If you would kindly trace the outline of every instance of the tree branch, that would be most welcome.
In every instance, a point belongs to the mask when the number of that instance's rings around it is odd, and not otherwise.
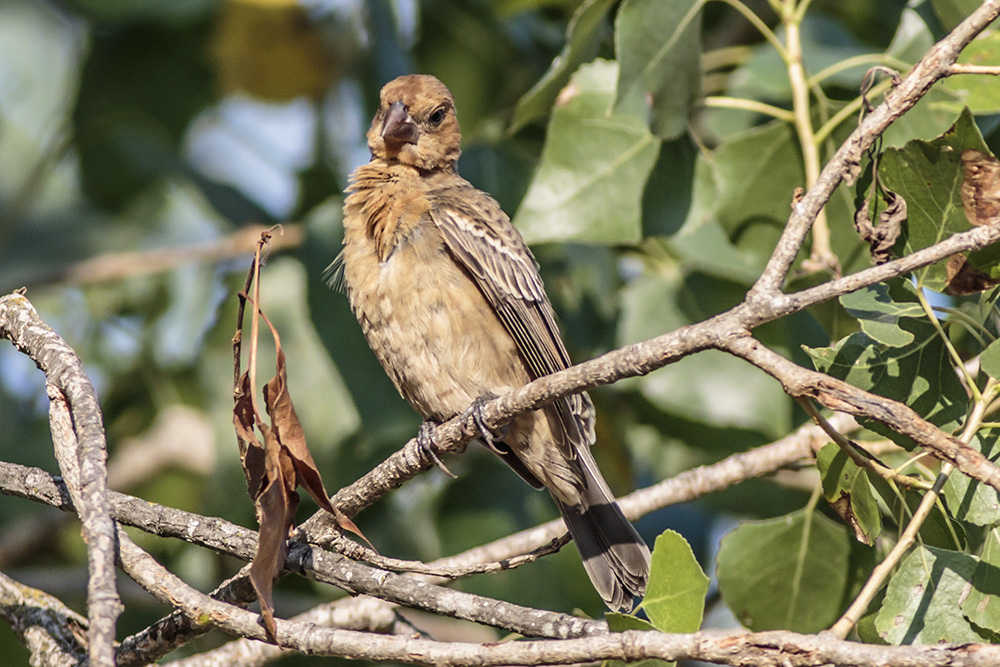
[[[19,293],[0,298],[0,336],[7,338],[21,351],[30,357],[46,375],[50,404],[50,422],[57,458],[68,483],[69,494],[78,510],[88,551],[88,592],[89,656],[92,667],[113,666],[116,619],[122,611],[115,584],[114,552],[115,526],[111,518],[106,486],[106,446],[102,419],[96,393],[74,351],[49,327],[41,321],[31,304]]]

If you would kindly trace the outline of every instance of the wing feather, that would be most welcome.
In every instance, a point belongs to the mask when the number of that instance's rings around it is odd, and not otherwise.
[[[534,377],[539,377],[559,371],[572,364],[559,333],[554,312],[544,290],[536,261],[519,234],[497,203],[489,197],[449,197],[444,192],[431,210],[432,219],[440,230],[450,251],[472,277],[514,340]],[[592,403],[586,395],[574,395],[554,403],[566,437],[559,445],[572,457],[575,446],[591,444],[594,440]]]

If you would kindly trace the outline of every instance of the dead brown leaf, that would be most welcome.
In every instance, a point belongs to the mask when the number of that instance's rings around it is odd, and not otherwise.
[[[971,225],[980,226],[994,224],[1000,221],[1000,162],[993,156],[975,149],[966,149],[960,154],[965,172],[960,192],[964,210]]]
[[[965,255],[961,254],[956,254],[949,257],[946,267],[947,284],[946,291],[953,295],[965,295],[977,293],[998,285],[1000,281],[973,267],[969,263]]]
[[[870,212],[871,195],[867,196],[861,206],[855,211],[855,226],[862,240],[869,244],[871,257],[874,263],[879,264],[886,263],[891,257],[891,250],[898,239],[903,223],[907,216],[907,207],[905,199],[901,196],[894,192],[885,190],[886,208],[879,213],[879,222],[877,226],[872,224]]]

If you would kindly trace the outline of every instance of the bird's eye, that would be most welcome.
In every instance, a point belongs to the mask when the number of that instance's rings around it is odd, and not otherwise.
[[[432,125],[436,126],[440,124],[444,119],[446,114],[446,107],[438,107],[429,117],[429,121]]]

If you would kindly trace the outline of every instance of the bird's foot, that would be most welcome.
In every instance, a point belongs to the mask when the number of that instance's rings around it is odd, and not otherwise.
[[[445,465],[437,453],[438,448],[433,437],[434,430],[438,424],[432,421],[423,421],[419,427],[417,437],[417,445],[428,457],[440,469],[447,475],[455,480],[458,477],[450,471]]]
[[[464,423],[471,419],[479,434],[480,438],[485,445],[497,453],[502,453],[495,447],[495,442],[504,440],[509,430],[508,425],[490,430],[484,415],[484,407],[486,403],[497,398],[495,394],[487,393],[477,397],[469,407],[461,414],[461,418]]]

